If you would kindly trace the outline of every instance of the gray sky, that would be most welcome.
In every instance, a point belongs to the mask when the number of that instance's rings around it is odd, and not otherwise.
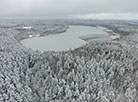
[[[138,8],[137,3],[138,5],[138,0],[0,0],[0,18],[74,18],[93,19],[137,19],[138,17]]]

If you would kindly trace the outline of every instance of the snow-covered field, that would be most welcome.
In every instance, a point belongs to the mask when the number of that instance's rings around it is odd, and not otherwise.
[[[49,50],[59,51],[72,49],[80,47],[80,46],[85,44],[88,42],[86,41],[97,40],[111,40],[111,39],[106,32],[104,32],[102,28],[91,27],[85,26],[70,26],[68,30],[66,32],[59,34],[55,34],[55,35],[53,34],[49,36],[39,37],[31,38],[22,40],[21,43],[28,48],[30,48],[34,50],[48,51]]]

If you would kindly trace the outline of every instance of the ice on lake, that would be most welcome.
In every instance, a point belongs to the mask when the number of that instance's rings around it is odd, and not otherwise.
[[[111,40],[111,39],[106,32],[104,32],[102,28],[91,27],[85,26],[70,26],[68,30],[67,28],[67,31],[63,33],[57,34],[53,34],[46,36],[40,37],[36,37],[22,40],[21,43],[28,48],[30,48],[34,50],[47,51],[63,51],[63,50],[65,51],[71,49],[77,48],[87,43],[92,40]]]

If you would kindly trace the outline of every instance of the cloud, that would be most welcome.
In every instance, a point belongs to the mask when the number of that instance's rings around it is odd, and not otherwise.
[[[70,18],[83,19],[137,19],[138,17],[138,13],[92,13],[90,14],[85,14],[75,15],[71,15]]]
[[[134,19],[138,12],[138,5],[137,7],[138,1],[136,0],[0,0],[0,17],[4,17],[27,18],[31,18],[35,17],[42,18],[40,17],[47,18],[66,18],[70,17],[79,18],[90,18],[103,17],[107,16],[113,18],[117,18],[125,16],[127,16]],[[114,16],[111,16],[112,15]]]

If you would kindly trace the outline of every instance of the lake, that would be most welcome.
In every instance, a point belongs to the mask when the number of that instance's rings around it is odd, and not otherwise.
[[[86,26],[69,26],[69,30],[68,28],[67,31],[63,33],[57,34],[52,34],[47,36],[39,37],[28,38],[21,41],[21,42],[25,47],[30,48],[34,50],[47,51],[64,51],[62,50],[66,51],[72,49],[77,48],[83,45],[84,45],[89,42],[95,40],[111,40],[111,38],[104,30],[103,32],[103,28],[92,27]]]

